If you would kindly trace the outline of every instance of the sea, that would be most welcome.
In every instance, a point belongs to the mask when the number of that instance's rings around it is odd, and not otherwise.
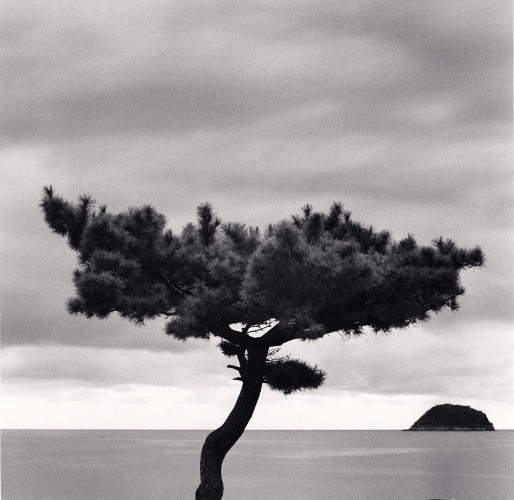
[[[248,430],[225,458],[223,476],[225,488],[224,500],[415,500],[438,499],[471,500],[514,499],[514,431],[502,430],[491,432],[412,432],[392,431]],[[1,484],[2,500],[173,500],[193,499],[199,480],[199,460],[201,448],[208,431],[157,430],[2,430],[1,435]]]

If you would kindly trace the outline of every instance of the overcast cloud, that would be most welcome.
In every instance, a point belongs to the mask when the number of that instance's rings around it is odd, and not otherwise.
[[[514,416],[513,329],[512,18],[510,1],[413,2],[397,0],[315,3],[298,0],[271,2],[91,1],[4,0],[0,17],[2,88],[0,121],[2,176],[2,376],[6,426],[166,427],[164,399],[174,410],[168,426],[209,428],[219,424],[236,397],[238,386],[212,342],[177,342],[164,336],[161,320],[139,328],[114,318],[101,322],[67,316],[63,304],[73,293],[71,274],[77,262],[65,242],[46,229],[38,206],[43,185],[53,184],[58,193],[73,199],[86,192],[113,211],[151,202],[175,231],[194,218],[196,205],[209,199],[222,219],[262,227],[297,213],[306,202],[323,211],[340,199],[358,220],[392,231],[397,239],[412,233],[424,244],[441,235],[455,239],[460,246],[481,246],[487,257],[487,267],[462,274],[467,291],[458,313],[443,312],[430,323],[385,337],[368,336],[343,342],[337,335],[314,344],[286,347],[327,370],[327,384],[315,393],[286,398],[267,392],[252,424],[259,427],[287,426],[287,404],[302,414],[301,427],[409,426],[401,417],[447,399],[480,406],[497,426],[508,426]],[[25,415],[35,405],[45,405],[47,416],[38,423]],[[340,420],[325,413],[338,411],[353,404],[354,416]],[[102,412],[109,404],[118,409],[105,421]],[[195,409],[201,404],[205,411],[199,416]]]

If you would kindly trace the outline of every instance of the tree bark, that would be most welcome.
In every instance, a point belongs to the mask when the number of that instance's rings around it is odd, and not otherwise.
[[[260,395],[262,384],[268,348],[248,349],[248,362],[241,366],[242,387],[240,393],[233,409],[222,426],[209,434],[202,448],[200,466],[200,484],[196,492],[195,500],[221,500],[224,490],[221,473],[223,460],[228,452],[241,436],[252,416]]]

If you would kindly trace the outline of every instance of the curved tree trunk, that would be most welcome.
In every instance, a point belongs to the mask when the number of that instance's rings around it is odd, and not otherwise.
[[[196,500],[221,500],[224,490],[221,473],[223,460],[228,452],[241,436],[252,416],[261,392],[263,381],[263,375],[267,353],[267,349],[248,350],[248,363],[246,367],[241,367],[241,377],[243,381],[240,393],[233,409],[222,426],[209,434],[202,448],[200,466],[200,484],[196,492]]]

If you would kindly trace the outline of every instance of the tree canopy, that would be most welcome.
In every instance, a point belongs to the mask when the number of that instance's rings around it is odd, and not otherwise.
[[[433,240],[432,246],[419,246],[412,235],[398,242],[393,241],[388,231],[378,232],[353,220],[340,203],[334,203],[328,214],[314,213],[309,205],[303,206],[303,215],[269,226],[264,233],[240,223],[222,224],[208,202],[197,208],[197,224],[187,224],[179,235],[166,228],[166,218],[149,205],[116,214],[109,213],[104,205],[93,211],[94,201],[88,196],[81,196],[79,203],[73,204],[54,194],[49,186],[41,203],[47,223],[55,233],[67,237],[69,246],[78,253],[80,265],[73,276],[78,296],[67,302],[70,313],[106,319],[113,311],[136,323],[162,315],[168,316],[167,333],[181,340],[191,337],[206,338],[213,334],[240,345],[251,341],[245,331],[235,334],[226,330],[231,323],[243,323],[246,328],[274,319],[279,323],[261,342],[276,346],[294,338],[314,339],[336,330],[359,334],[366,325],[377,331],[387,331],[426,319],[429,311],[438,311],[446,306],[456,310],[458,296],[464,293],[459,281],[459,271],[464,268],[482,266],[484,259],[481,249],[459,249],[452,240],[440,238]]]
[[[222,341],[219,347],[226,355],[236,355],[237,349],[230,350],[229,344],[244,348],[254,345],[273,347],[295,339],[313,340],[335,331],[359,335],[367,325],[376,332],[405,327],[428,318],[428,314],[447,307],[453,310],[458,308],[457,298],[465,292],[459,279],[459,270],[483,265],[484,258],[480,248],[462,249],[449,239],[437,238],[428,246],[419,246],[412,235],[395,242],[388,231],[379,231],[355,221],[340,203],[334,203],[327,214],[313,211],[310,205],[303,206],[302,214],[269,226],[264,232],[240,223],[222,223],[208,202],[198,206],[196,224],[188,223],[178,235],[166,228],[166,218],[149,205],[113,214],[104,205],[94,210],[94,199],[83,194],[77,203],[71,203],[56,195],[51,186],[45,189],[41,205],[47,223],[55,233],[66,237],[69,245],[78,254],[79,264],[72,277],[77,294],[67,302],[68,312],[106,319],[113,312],[137,324],[161,315],[166,317],[166,333],[177,339],[219,337]],[[274,325],[258,339],[250,335],[251,329]],[[240,332],[230,325],[241,324]]]

